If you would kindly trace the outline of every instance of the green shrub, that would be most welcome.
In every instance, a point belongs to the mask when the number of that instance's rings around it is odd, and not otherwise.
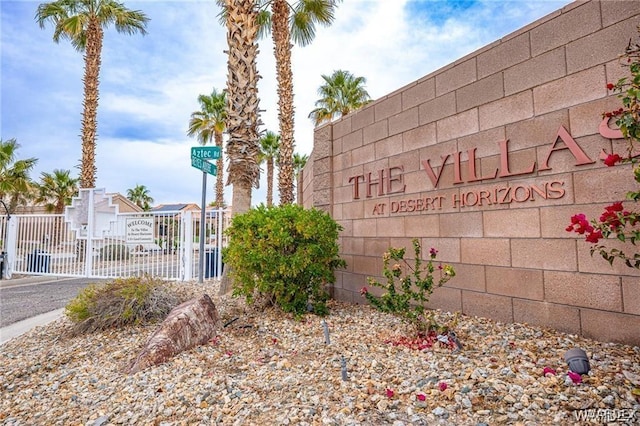
[[[109,261],[114,260],[129,260],[129,249],[123,244],[110,244],[105,246],[100,249],[100,260],[105,260]]]
[[[386,284],[379,282],[373,278],[368,278],[369,285],[383,289],[383,293],[379,297],[373,294],[365,287],[360,291],[373,306],[380,311],[391,313],[414,325],[419,333],[425,332],[437,327],[433,315],[424,315],[425,306],[435,287],[439,287],[455,276],[455,270],[449,265],[439,265],[437,268],[439,272],[439,277],[436,283],[434,275],[436,269],[434,262],[438,253],[434,247],[430,249],[428,261],[424,267],[421,257],[421,246],[418,239],[412,239],[414,250],[414,266],[410,265],[405,258],[405,248],[391,248],[383,254],[383,274],[387,280]]]
[[[104,284],[91,284],[79,292],[77,296],[68,303],[65,308],[65,314],[74,323],[74,332],[79,333],[100,330],[134,324],[149,323],[164,319],[173,308],[184,300],[177,292],[171,289],[167,282],[147,276],[112,280]]]
[[[306,210],[296,205],[287,205],[268,208],[263,205],[243,214],[235,216],[226,232],[230,237],[229,246],[223,250],[225,263],[230,266],[229,273],[233,281],[233,295],[243,295],[250,304],[256,296],[265,297],[285,311],[301,315],[307,311],[309,305],[316,314],[323,315],[327,313],[326,300],[330,297],[325,288],[327,284],[335,282],[334,270],[338,267],[344,267],[346,262],[338,257],[339,248],[337,242],[339,231],[343,229],[327,214],[315,209]]]

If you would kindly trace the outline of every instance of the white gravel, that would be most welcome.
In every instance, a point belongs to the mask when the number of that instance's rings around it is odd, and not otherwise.
[[[184,284],[197,293],[204,291],[212,297],[224,323],[236,319],[208,344],[183,353],[167,363],[129,376],[122,368],[135,356],[156,326],[140,326],[69,338],[70,322],[64,317],[0,346],[0,425],[289,425],[431,425],[436,424],[481,425],[512,424],[516,425],[575,424],[579,415],[622,420],[625,416],[640,425],[640,348],[595,341],[521,324],[502,324],[482,318],[462,316],[455,330],[465,348],[455,352],[439,343],[421,350],[410,347],[411,330],[396,318],[365,306],[331,302],[331,313],[326,319],[331,344],[326,344],[322,319],[310,314],[299,322],[275,309],[247,308],[241,300],[218,296],[217,284]],[[592,369],[578,385],[568,379],[563,354],[575,346],[587,351]],[[451,313],[437,312],[440,322],[452,321]],[[555,370],[556,374],[542,375],[545,366]]]

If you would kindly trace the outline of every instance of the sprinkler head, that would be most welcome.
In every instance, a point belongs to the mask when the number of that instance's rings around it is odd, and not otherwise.
[[[568,365],[570,370],[576,373],[581,374],[586,374],[590,371],[590,367],[589,360],[585,351],[579,348],[572,348],[565,353],[564,358]]]

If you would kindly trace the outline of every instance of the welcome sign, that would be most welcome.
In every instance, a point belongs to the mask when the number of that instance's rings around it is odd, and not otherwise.
[[[154,243],[154,222],[153,218],[126,218],[126,226],[125,237],[126,243],[143,244]]]

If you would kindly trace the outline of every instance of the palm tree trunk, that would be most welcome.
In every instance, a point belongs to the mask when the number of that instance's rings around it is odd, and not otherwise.
[[[271,207],[273,204],[273,184],[274,166],[273,159],[269,158],[267,161],[267,192],[266,201],[267,207]]]
[[[227,14],[228,69],[227,91],[228,95],[227,123],[226,127],[229,135],[226,152],[229,161],[228,172],[228,180],[233,186],[234,196],[233,215],[243,213],[249,210],[251,203],[251,191],[248,192],[248,200],[243,199],[247,196],[246,189],[259,184],[260,169],[258,159],[260,150],[258,129],[259,123],[258,73],[257,62],[258,46],[256,42],[258,30],[256,9],[254,0],[226,0]],[[238,198],[235,193],[236,189],[244,194]],[[236,205],[235,201],[241,201],[241,205]]]
[[[257,68],[258,46],[256,42],[258,30],[256,9],[254,0],[225,0],[227,15],[228,70],[227,89],[227,100],[228,104],[226,126],[229,135],[226,150],[229,163],[228,172],[228,180],[233,186],[232,215],[234,216],[248,211],[251,207],[251,189],[259,184],[260,169],[258,159],[260,149],[258,128],[260,124],[259,115],[258,81],[260,77]],[[228,266],[223,272],[219,294],[227,294],[233,287]]]
[[[222,155],[217,160],[216,164],[217,168],[216,183],[215,182],[216,205],[217,209],[222,209],[224,205],[224,194],[223,173],[223,169],[224,165]],[[215,134],[215,142],[216,146],[220,148],[222,153],[223,137],[221,133],[217,132]]]
[[[272,31],[274,42],[274,52],[276,60],[278,89],[279,127],[279,132],[281,139],[279,163],[279,181],[278,185],[281,205],[293,203],[293,164],[294,134],[293,87],[293,80],[291,64],[291,55],[292,45],[290,41],[290,33],[288,24],[289,12],[289,7],[286,0],[275,0],[272,4]]]
[[[87,38],[85,56],[84,95],[84,107],[82,123],[82,152],[80,186],[82,188],[94,188],[96,177],[95,155],[97,126],[97,112],[99,93],[99,76],[101,61],[101,55],[103,36],[103,31],[97,20],[92,20],[89,24],[86,32]]]

